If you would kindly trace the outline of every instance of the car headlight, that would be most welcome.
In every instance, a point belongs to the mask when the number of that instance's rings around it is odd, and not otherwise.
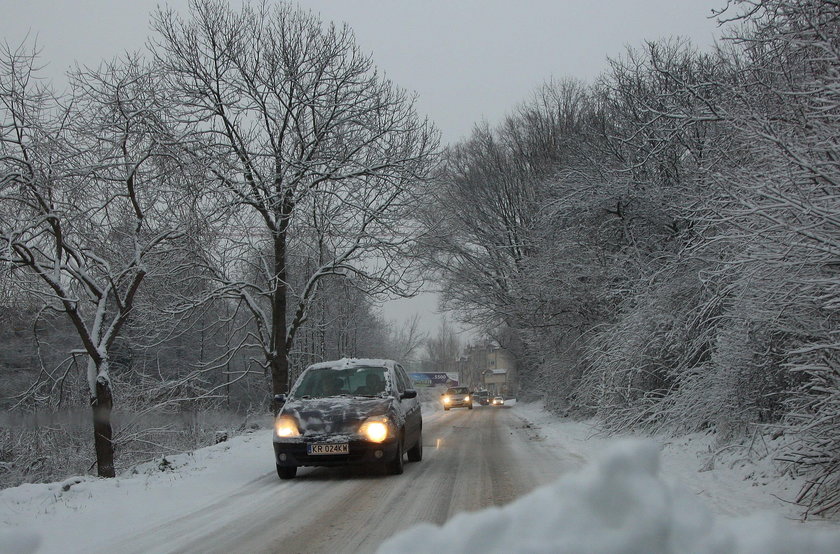
[[[465,402],[469,402],[470,401],[470,397],[468,396],[467,395],[464,399]]]
[[[445,403],[449,403],[451,399],[449,396],[444,396],[443,398],[443,402]]]
[[[279,415],[275,421],[275,433],[277,437],[286,438],[300,436],[300,432],[296,421],[294,417],[287,415]]]
[[[360,428],[359,433],[365,437],[369,441],[378,443],[382,442],[392,435],[392,426],[390,420],[384,416],[370,418],[363,423]]]

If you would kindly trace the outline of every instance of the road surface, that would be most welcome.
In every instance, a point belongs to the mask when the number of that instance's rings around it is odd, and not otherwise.
[[[487,407],[424,412],[424,459],[418,463],[406,463],[404,475],[395,476],[375,471],[350,468],[299,468],[297,477],[289,481],[279,481],[270,460],[265,475],[251,482],[231,496],[155,528],[125,538],[109,552],[260,553],[373,552],[388,537],[418,522],[443,523],[459,512],[477,510],[488,506],[505,504],[580,465],[580,460],[558,458],[557,447],[547,448],[536,431],[517,415],[515,407]]]

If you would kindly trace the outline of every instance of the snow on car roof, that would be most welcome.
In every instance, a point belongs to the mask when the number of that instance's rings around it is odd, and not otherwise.
[[[345,369],[355,367],[379,367],[392,368],[397,364],[392,360],[384,359],[362,358],[343,358],[339,360],[325,361],[310,365],[309,368],[316,369]]]

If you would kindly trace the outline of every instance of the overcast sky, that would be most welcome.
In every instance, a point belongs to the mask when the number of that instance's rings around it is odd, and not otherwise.
[[[359,44],[373,55],[374,62],[394,83],[418,93],[418,108],[436,123],[446,143],[466,137],[476,121],[498,122],[519,103],[528,99],[537,86],[549,79],[571,77],[591,81],[607,68],[607,56],[616,57],[628,46],[639,46],[643,41],[672,36],[689,37],[699,48],[710,48],[720,31],[709,15],[726,4],[725,0],[302,0],[298,3],[320,14],[322,19],[348,23],[354,30]],[[159,2],[152,0],[0,0],[0,36],[13,45],[21,42],[27,34],[40,45],[47,74],[60,83],[63,72],[75,63],[91,66],[126,51],[142,49],[149,33],[148,16]],[[435,328],[434,298],[428,295],[416,300],[390,303],[385,309],[385,316],[395,319],[414,311],[423,312],[426,329]],[[171,0],[168,5],[185,12],[186,0]]]

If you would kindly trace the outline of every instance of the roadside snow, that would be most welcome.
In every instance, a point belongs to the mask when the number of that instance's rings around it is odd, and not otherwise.
[[[834,554],[840,551],[840,531],[796,528],[771,515],[753,516],[746,518],[716,518],[689,489],[670,483],[659,475],[659,447],[653,441],[619,441],[610,445],[597,462],[562,478],[553,484],[540,488],[504,507],[456,515],[440,528],[430,524],[418,525],[386,541],[379,549],[380,553],[421,553],[439,551],[461,552],[608,553],[778,553],[799,552]]]
[[[558,420],[532,403],[516,407],[538,439],[556,445],[583,468],[502,507],[457,515],[441,526],[420,524],[386,541],[379,550],[380,554],[440,551],[466,552],[683,553],[786,553],[801,552],[833,554],[840,552],[840,524],[830,521],[802,523],[785,522],[782,515],[796,515],[796,508],[779,499],[798,490],[798,484],[790,478],[772,477],[770,465],[747,463],[736,455],[710,469],[711,450],[708,437],[701,435],[686,437],[663,446],[651,440],[609,439],[597,436],[593,425]],[[584,465],[591,458],[599,461]]]
[[[667,438],[659,442],[661,474],[665,478],[682,484],[699,497],[714,514],[724,516],[741,516],[763,512],[771,512],[791,520],[799,521],[803,508],[792,503],[804,481],[780,475],[770,456],[762,455],[767,453],[766,445],[754,445],[752,453],[748,448],[731,448],[715,456],[714,436],[696,433],[676,438]],[[544,441],[566,451],[581,464],[594,458],[616,439],[601,435],[593,423],[562,420],[544,410],[539,403],[519,404],[516,408],[517,413],[529,422]],[[840,521],[815,519],[807,522],[808,527],[840,528]]]
[[[0,491],[0,553],[59,553],[89,551],[136,531],[139,526],[148,527],[164,523],[206,504],[230,494],[254,480],[273,472],[271,430],[261,430],[186,454],[170,456],[138,466],[130,473],[111,479],[100,479],[90,476],[70,478],[62,482],[43,484],[27,484]]]
[[[424,526],[383,543],[383,553],[403,549],[408,552],[451,551],[576,552],[840,552],[839,523],[834,521],[785,522],[782,518],[797,519],[799,509],[785,501],[793,498],[801,483],[787,477],[775,477],[769,462],[754,455],[749,463],[744,459],[749,452],[729,450],[716,457],[713,469],[704,472],[713,451],[709,437],[701,435],[685,437],[658,445],[653,442],[618,442],[598,435],[591,424],[560,420],[543,411],[539,405],[518,404],[511,411],[524,419],[530,437],[556,449],[557,457],[568,460],[577,471],[504,507],[455,516],[443,527]],[[0,491],[0,553],[56,553],[97,551],[143,529],[154,528],[233,494],[247,486],[260,487],[259,479],[268,482],[280,493],[290,485],[276,481],[272,464],[271,430],[260,430],[187,454],[160,458],[114,479],[75,477],[51,484],[29,484]],[[424,400],[424,417],[433,418],[444,414],[434,397]]]

